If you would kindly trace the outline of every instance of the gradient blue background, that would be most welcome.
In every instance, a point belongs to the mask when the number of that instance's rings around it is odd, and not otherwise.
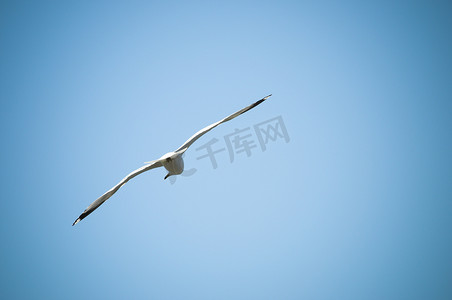
[[[311,1],[133,2],[95,1],[1,1],[0,10],[1,190],[0,246],[0,299],[443,299],[452,299],[452,206],[451,121],[452,71],[451,4],[447,1]],[[192,147],[185,154],[186,167],[198,169],[192,177],[179,177],[174,185],[162,180],[166,173],[162,168],[139,176],[125,186],[101,208],[73,228],[71,224],[86,207],[129,172],[177,147],[196,131],[270,93],[274,95],[266,103],[205,135],[195,146],[279,115],[283,116],[291,141],[270,143],[267,151],[254,151],[252,157],[238,156],[231,164],[226,154],[218,157],[219,168],[214,170],[208,160],[195,160],[201,154]]]

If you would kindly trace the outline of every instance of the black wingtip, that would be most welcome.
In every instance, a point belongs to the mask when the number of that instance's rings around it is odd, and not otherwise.
[[[271,96],[273,95],[271,94],[257,101],[248,108],[251,109],[255,107],[260,104],[266,100]]]
[[[77,224],[77,223],[81,221],[81,219],[79,218],[77,218],[72,225],[73,226]]]
[[[90,214],[86,212],[86,211],[84,212],[76,219],[72,225],[73,226],[75,225],[82,220],[88,215]]]

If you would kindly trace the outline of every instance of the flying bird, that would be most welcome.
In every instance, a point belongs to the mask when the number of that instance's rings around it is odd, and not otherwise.
[[[107,200],[123,186],[126,182],[140,174],[149,170],[163,166],[168,172],[164,179],[166,179],[170,176],[174,175],[178,175],[182,173],[184,169],[184,164],[182,156],[185,151],[198,139],[203,135],[214,128],[223,123],[229,121],[242,114],[250,110],[263,102],[271,96],[271,94],[244,108],[228,116],[223,119],[204,128],[197,132],[176,150],[172,152],[167,153],[160,158],[156,160],[144,163],[147,164],[129,174],[116,185],[101,196],[85,209],[85,210],[75,221],[72,226],[73,226],[89,215]]]

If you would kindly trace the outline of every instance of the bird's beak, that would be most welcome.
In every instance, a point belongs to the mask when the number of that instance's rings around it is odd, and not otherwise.
[[[165,181],[170,175],[170,173],[168,173],[164,178]]]

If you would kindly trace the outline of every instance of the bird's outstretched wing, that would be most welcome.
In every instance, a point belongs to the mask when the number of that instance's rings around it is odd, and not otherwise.
[[[206,127],[202,129],[196,133],[186,141],[183,145],[178,148],[175,152],[184,152],[198,139],[203,135],[217,126],[225,122],[229,121],[242,114],[255,107],[263,102],[268,98],[272,95],[271,94],[267,96],[244,108],[228,116],[221,120]]]
[[[90,214],[102,204],[107,200],[123,186],[126,182],[138,175],[151,169],[163,166],[162,162],[160,160],[156,160],[150,162],[146,165],[134,171],[121,180],[118,184],[101,196],[85,209],[85,210],[75,221],[72,226],[73,226]]]

